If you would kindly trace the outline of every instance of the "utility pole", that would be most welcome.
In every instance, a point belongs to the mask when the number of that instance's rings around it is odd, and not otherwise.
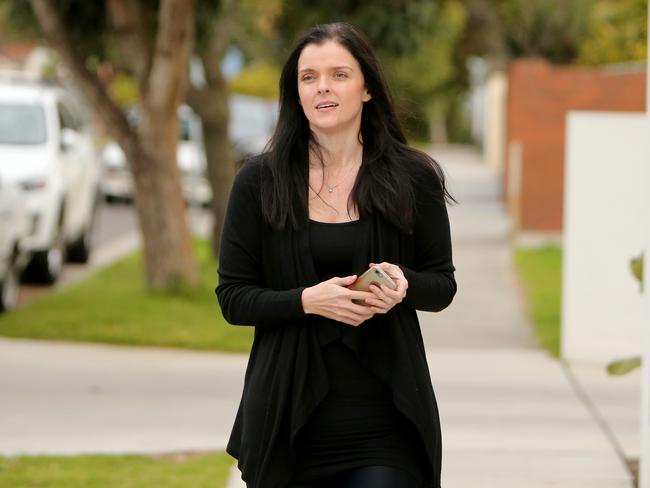
[[[645,325],[643,329],[645,332],[642,362],[641,393],[641,413],[640,417],[641,437],[639,474],[639,488],[650,488],[650,271],[648,261],[650,261],[650,150],[646,156],[645,184],[646,212],[643,224],[645,228],[645,249],[643,263],[643,289],[645,305]],[[649,27],[646,71],[646,128],[648,141],[650,139],[650,29]],[[648,23],[650,28],[650,4],[649,7]]]

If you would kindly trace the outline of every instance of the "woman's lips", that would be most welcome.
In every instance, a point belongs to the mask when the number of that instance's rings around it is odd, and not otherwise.
[[[334,110],[338,107],[338,104],[334,102],[321,102],[323,103],[319,103],[316,107],[317,110],[321,112],[328,112]]]

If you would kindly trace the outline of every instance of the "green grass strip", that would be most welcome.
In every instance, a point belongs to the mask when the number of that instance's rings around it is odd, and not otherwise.
[[[128,455],[37,456],[0,457],[0,488],[189,488],[224,488],[226,484],[233,459],[225,453],[203,453],[188,455],[181,454],[160,456]]]
[[[536,336],[542,347],[555,357],[560,357],[560,336],[562,253],[562,249],[556,245],[547,245],[539,248],[516,248],[515,253],[515,261],[527,295],[528,312],[534,324]]]
[[[0,336],[19,338],[94,342],[146,346],[155,346],[239,352],[249,351],[254,328],[229,325],[222,317],[214,291],[217,281],[216,263],[211,256],[208,241],[196,241],[195,249],[201,272],[201,282],[198,287],[177,290],[173,293],[149,292],[144,285],[142,259],[139,251],[97,272],[84,280],[48,294],[10,313],[0,316]]]

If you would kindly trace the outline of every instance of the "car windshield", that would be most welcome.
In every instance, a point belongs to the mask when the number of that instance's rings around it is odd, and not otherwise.
[[[11,144],[28,145],[43,144],[46,140],[45,116],[42,107],[36,105],[20,104],[0,103],[0,144]]]

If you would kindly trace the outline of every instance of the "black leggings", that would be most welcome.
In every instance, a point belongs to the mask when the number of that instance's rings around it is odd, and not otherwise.
[[[342,474],[331,477],[315,480],[290,484],[287,488],[370,488],[421,488],[414,477],[407,472],[397,468],[385,466],[368,466],[353,469]]]

